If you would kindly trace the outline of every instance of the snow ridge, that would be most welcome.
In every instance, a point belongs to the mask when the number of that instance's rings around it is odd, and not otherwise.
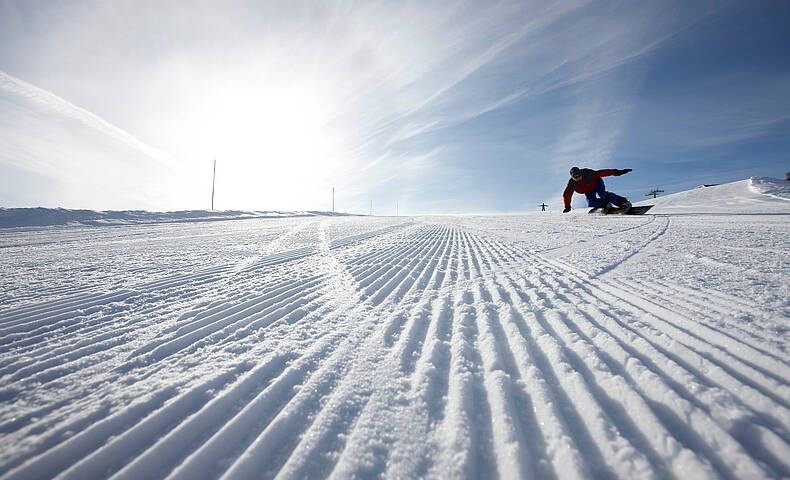
[[[280,218],[310,216],[341,216],[346,214],[331,212],[307,211],[248,211],[226,210],[222,211],[206,210],[194,210],[169,212],[125,211],[103,211],[83,210],[37,208],[0,208],[0,228],[32,227],[62,225],[111,226],[160,223],[195,222],[260,218]]]

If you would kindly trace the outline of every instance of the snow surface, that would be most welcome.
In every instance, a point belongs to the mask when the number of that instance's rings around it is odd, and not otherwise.
[[[38,226],[69,225],[118,225],[156,223],[232,220],[255,218],[274,218],[325,215],[339,216],[345,214],[333,212],[305,211],[266,211],[200,210],[165,212],[129,211],[100,211],[66,209],[60,208],[54,209],[40,207],[36,208],[0,208],[0,228],[8,228]]]
[[[238,218],[231,221],[160,222],[107,226],[72,225],[0,229],[0,476],[4,478],[372,478],[383,477],[502,478],[778,478],[790,476],[790,198],[786,181],[754,179],[657,198],[652,216],[588,216],[583,210],[495,216]]]
[[[767,214],[772,213],[785,214],[790,200],[790,182],[781,180],[762,177],[753,178],[732,183],[709,187],[699,187],[695,189],[637,203],[643,205],[654,204],[651,214],[670,213],[723,213],[727,214],[740,213],[750,214],[759,213]]]

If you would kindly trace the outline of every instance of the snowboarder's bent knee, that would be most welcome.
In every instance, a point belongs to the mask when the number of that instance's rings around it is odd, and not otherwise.
[[[594,170],[585,168],[573,167],[570,170],[571,177],[563,194],[563,198],[565,207],[562,213],[568,213],[571,209],[571,200],[574,192],[580,193],[585,195],[589,206],[595,208],[615,205],[621,208],[626,208],[631,206],[627,199],[612,192],[606,191],[602,177],[611,176],[620,176],[633,170],[631,169],[608,169]]]

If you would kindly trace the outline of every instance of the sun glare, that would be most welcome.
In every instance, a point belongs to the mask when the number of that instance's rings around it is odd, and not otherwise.
[[[340,134],[328,126],[334,111],[331,97],[315,85],[298,82],[241,86],[237,83],[229,83],[205,97],[191,125],[185,127],[190,135],[195,135],[194,146],[218,159],[217,187],[227,208],[263,209],[272,208],[324,208],[323,203],[315,203],[325,197],[326,183],[332,181],[331,173],[339,161]]]

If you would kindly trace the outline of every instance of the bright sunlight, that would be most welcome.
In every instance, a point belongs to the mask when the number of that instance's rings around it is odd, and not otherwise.
[[[331,124],[336,107],[334,96],[317,82],[310,79],[265,74],[241,76],[221,82],[211,82],[212,87],[198,93],[188,115],[180,129],[184,138],[180,140],[209,164],[212,158],[217,158],[217,208],[294,208],[323,208],[334,170],[342,164],[342,136]]]

